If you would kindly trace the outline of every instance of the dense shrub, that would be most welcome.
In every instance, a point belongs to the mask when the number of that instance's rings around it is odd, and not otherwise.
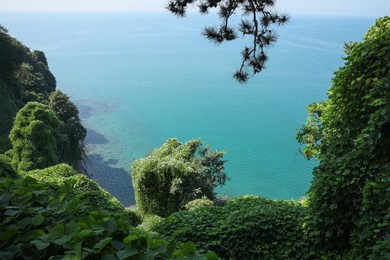
[[[57,137],[57,144],[59,156],[61,161],[75,166],[82,156],[83,152],[83,141],[86,135],[86,129],[82,125],[79,118],[79,113],[77,107],[72,103],[67,95],[58,90],[51,93],[49,97],[49,107],[53,112],[59,119],[61,123]]]
[[[67,95],[58,90],[52,92],[49,97],[49,104],[48,104],[50,108],[59,119],[63,122],[67,122],[69,119],[74,118],[78,118],[78,114],[79,114],[77,107],[72,103]]]
[[[132,180],[134,188],[137,207],[144,215],[157,215],[164,217],[182,208],[189,202],[193,200],[204,196],[211,200],[215,199],[216,195],[213,189],[218,185],[223,185],[228,177],[223,171],[224,167],[224,162],[222,159],[224,152],[214,151],[210,150],[208,146],[202,148],[202,140],[192,140],[185,143],[181,143],[176,139],[168,139],[161,148],[156,149],[145,158],[139,159],[132,163]]]
[[[389,246],[390,223],[389,219],[390,183],[390,50],[390,17],[385,17],[377,20],[367,33],[363,41],[359,43],[351,43],[346,46],[346,64],[336,72],[326,101],[309,106],[309,118],[307,123],[298,134],[298,139],[307,145],[305,153],[308,157],[313,156],[320,160],[319,166],[314,169],[314,177],[308,193],[309,197],[308,217],[306,227],[317,250],[322,252],[325,257],[336,258],[343,257],[349,253],[352,258],[365,258],[374,253],[374,249],[385,245]]]
[[[7,259],[127,259],[131,258],[138,259],[150,259],[154,258],[167,259],[184,258],[217,259],[216,255],[211,253],[203,256],[197,253],[193,244],[189,243],[176,246],[160,239],[151,238],[145,233],[133,228],[123,218],[113,215],[109,215],[100,211],[92,211],[83,215],[79,214],[85,203],[76,196],[71,196],[75,180],[66,180],[59,189],[53,189],[31,177],[25,178],[11,179],[1,178],[0,185],[0,259]]]
[[[18,176],[17,172],[11,164],[11,163],[10,159],[6,156],[2,154],[0,154],[0,177],[17,178]]]
[[[141,224],[142,222],[143,217],[142,214],[137,211],[137,210],[129,208],[126,208],[127,213],[129,221],[133,226],[137,226]]]
[[[228,259],[306,259],[314,256],[309,242],[304,234],[302,226],[306,210],[299,203],[291,201],[275,201],[253,196],[243,196],[231,200],[226,206],[202,208],[191,211],[182,211],[172,214],[153,229],[167,239],[173,239],[181,242],[192,241],[202,250],[210,250],[214,251],[223,258]]]
[[[27,53],[30,51],[18,41],[10,36],[9,37],[8,31],[4,30],[0,30],[0,79],[8,82],[14,79],[15,73],[19,67],[19,65],[26,59]]]
[[[45,169],[29,171],[25,175],[35,178],[41,182],[51,186],[54,189],[59,189],[66,182],[71,181],[73,189],[72,191],[84,204],[84,212],[98,209],[104,211],[114,214],[119,213],[126,216],[132,214],[125,210],[125,209],[119,201],[99,186],[96,182],[84,175],[77,173],[71,166],[64,164],[60,164]]]
[[[36,169],[40,169],[57,164],[59,160],[57,153],[57,142],[55,138],[59,127],[59,121],[47,106],[36,102],[30,102],[20,110],[17,115],[10,133],[11,142],[13,147],[11,152],[13,165],[20,171],[26,171]]]
[[[155,215],[143,215],[142,218],[142,223],[136,227],[140,229],[148,232],[153,230],[163,219],[162,217]]]
[[[190,210],[194,210],[200,208],[205,208],[213,206],[214,202],[205,197],[203,197],[199,199],[196,199],[187,203],[184,207],[185,209]]]
[[[13,122],[14,118],[17,113],[19,109],[19,104],[9,89],[7,84],[0,79],[0,136],[0,153],[5,152],[12,146],[8,138],[9,133],[12,127]]]

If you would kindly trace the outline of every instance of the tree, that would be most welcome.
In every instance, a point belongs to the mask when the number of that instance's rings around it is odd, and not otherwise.
[[[182,208],[190,201],[204,197],[212,200],[216,198],[214,188],[219,185],[223,185],[227,179],[227,175],[223,172],[224,168],[224,162],[222,159],[225,152],[214,151],[210,150],[209,146],[202,147],[203,142],[199,139],[181,143],[175,138],[166,141],[161,148],[156,149],[149,154],[146,158],[136,160],[131,166],[132,170],[132,180],[135,192],[135,196],[138,209],[145,214],[153,214],[165,217]]]
[[[13,127],[10,133],[10,139],[13,147],[10,153],[12,158],[12,164],[20,171],[26,171],[36,169],[40,169],[57,164],[59,162],[59,158],[57,154],[57,146],[56,137],[59,127],[60,122],[47,106],[36,102],[29,102],[19,111],[14,122]]]
[[[54,113],[61,121],[65,122],[74,117],[78,117],[79,112],[78,111],[77,107],[72,103],[67,95],[58,90],[53,92],[52,92],[49,97],[49,106],[50,108]]]
[[[246,46],[241,53],[242,57],[242,62],[239,69],[235,72],[234,77],[238,82],[243,83],[247,81],[250,75],[256,74],[262,71],[265,67],[268,57],[265,52],[265,49],[271,46],[277,39],[277,35],[271,27],[274,25],[282,25],[289,21],[289,16],[285,14],[279,14],[273,11],[275,0],[170,0],[167,5],[167,9],[176,15],[181,17],[185,16],[188,6],[197,4],[200,14],[206,14],[212,9],[217,9],[222,23],[218,26],[205,28],[203,34],[206,38],[215,43],[221,43],[225,41],[230,41],[236,39],[240,33],[243,37],[248,36],[252,37],[250,45]],[[240,11],[241,20],[239,24],[232,25],[231,19]]]
[[[352,259],[373,257],[375,248],[387,248],[390,244],[389,236],[390,226],[390,104],[390,17],[384,17],[376,21],[360,43],[350,43],[346,45],[346,64],[336,72],[326,101],[309,105],[309,119],[298,134],[298,140],[307,145],[303,153],[309,158],[314,157],[320,161],[319,166],[314,169],[312,185],[309,190],[309,215],[307,221],[307,229],[319,251],[331,257],[347,256]],[[383,255],[387,251],[382,250]]]
[[[59,118],[61,123],[59,131],[57,137],[57,143],[58,151],[61,161],[68,163],[75,166],[80,159],[83,153],[83,141],[86,135],[86,130],[81,123],[78,115],[79,113],[78,109],[71,101],[67,95],[58,90],[51,93],[49,97],[49,106],[55,115]]]
[[[45,55],[44,52],[38,50],[34,50],[31,54],[31,56],[35,62],[33,62],[35,71],[35,73],[38,73],[42,75],[48,87],[50,93],[56,89],[56,80],[54,76],[50,71],[49,69],[47,60]]]

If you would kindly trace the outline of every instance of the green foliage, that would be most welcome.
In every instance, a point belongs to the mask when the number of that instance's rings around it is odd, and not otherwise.
[[[22,62],[26,59],[26,54],[29,50],[18,41],[8,35],[8,30],[0,30],[0,79],[8,82],[12,80],[16,71],[19,67]]]
[[[45,100],[50,90],[50,88],[47,84],[44,77],[41,73],[35,73],[35,68],[29,63],[23,62],[18,69],[15,74],[15,78],[22,87],[24,91],[22,93],[22,101],[26,102],[33,101],[41,102]]]
[[[38,50],[34,50],[31,54],[34,60],[38,62],[41,62],[43,65],[48,66],[48,63],[45,55],[44,52]]]
[[[161,222],[154,230],[167,239],[173,239],[181,242],[192,241],[202,250],[212,250],[225,259],[307,259],[314,256],[310,243],[305,236],[302,226],[306,212],[304,207],[294,201],[274,201],[254,196],[242,196],[232,200],[224,207],[213,207],[196,209],[192,211],[180,211],[173,214]]]
[[[19,105],[16,99],[6,83],[4,83],[0,78],[0,112],[1,110],[0,117],[0,152],[4,152],[11,148],[11,144],[8,138],[8,134],[12,127],[14,117],[19,109]]]
[[[8,31],[0,30],[0,79],[3,80],[11,85],[14,83],[20,84],[22,88],[22,92],[26,92],[27,96],[41,93],[45,95],[56,89],[56,82],[55,78],[49,70],[46,58],[43,52],[39,51],[30,52],[28,48],[14,38],[8,35]],[[35,100],[28,99],[26,102]]]
[[[127,218],[130,215],[120,203],[119,201],[99,186],[96,182],[84,175],[77,173],[71,166],[64,164],[61,164],[40,170],[35,170],[27,172],[26,175],[34,178],[50,186],[54,189],[59,189],[66,182],[72,182],[73,193],[82,200],[85,205],[83,209],[86,212],[97,209],[106,211],[112,214],[119,213]]]
[[[328,100],[309,106],[309,120],[298,135],[298,140],[306,144],[305,153],[308,157],[315,156],[320,160],[320,165],[313,170],[314,177],[309,192],[309,216],[306,223],[307,231],[318,251],[322,251],[326,257],[336,258],[345,256],[350,249],[353,258],[365,258],[372,254],[379,245],[388,244],[390,227],[389,217],[390,157],[390,61],[390,17],[385,17],[377,20],[374,26],[370,28],[362,42],[348,45],[345,65],[336,72],[331,87],[328,92]]]
[[[31,52],[27,47],[9,35],[6,29],[1,29],[0,32],[0,131],[0,152],[4,152],[11,148],[11,144],[8,136],[11,129],[13,121],[19,109],[31,101],[39,102],[45,104],[50,104],[50,107],[61,120],[60,129],[56,136],[59,162],[65,162],[75,166],[82,156],[82,142],[86,135],[86,131],[79,120],[77,109],[67,96],[58,91],[51,94],[49,99],[49,94],[55,90],[56,86],[56,82],[55,78],[49,69],[47,60],[43,51],[35,51]]]
[[[86,129],[82,125],[79,118],[78,114],[79,114],[77,107],[72,103],[67,95],[58,90],[51,93],[49,97],[49,107],[60,120],[61,122],[59,133],[57,136],[57,143],[59,155],[62,161],[70,164],[76,166],[78,162],[82,156],[83,152],[83,141],[86,135]]]
[[[10,137],[13,148],[11,152],[13,165],[20,171],[25,171],[42,168],[57,164],[59,160],[57,153],[57,145],[55,137],[57,133],[59,125],[59,122],[57,118],[50,110],[47,106],[36,102],[30,102],[18,112],[12,129],[10,133]]]
[[[137,226],[141,224],[142,222],[143,216],[136,210],[128,208],[126,208],[127,214],[129,221],[133,226]]]
[[[185,209],[190,210],[194,210],[200,208],[206,208],[210,207],[214,205],[214,202],[205,197],[203,197],[199,199],[196,199],[187,203],[184,207]]]
[[[204,196],[211,200],[215,198],[214,188],[218,185],[223,185],[228,177],[223,171],[224,167],[224,162],[222,158],[225,152],[211,151],[208,146],[202,148],[202,140],[192,140],[182,144],[176,139],[170,139],[160,148],[156,149],[145,158],[138,160],[131,164],[132,170],[132,180],[135,192],[137,207],[144,215],[158,215],[162,217],[168,216],[182,208],[189,202],[193,200]]]
[[[92,211],[87,214],[79,215],[80,209],[84,204],[77,196],[71,196],[75,180],[66,180],[58,190],[49,188],[45,185],[30,177],[15,179],[0,178],[0,259],[7,259],[126,259],[130,258],[139,259],[150,259],[154,258],[169,259],[181,258],[217,259],[214,254],[199,255],[193,245],[189,243],[178,245],[170,244],[164,240],[149,237],[147,234],[131,227],[129,223],[115,215],[109,215],[100,211]]]
[[[364,209],[364,213],[356,224],[356,227],[351,235],[351,240],[352,248],[347,257],[351,259],[390,259],[390,225],[390,176],[386,176],[387,179],[379,179],[367,182],[364,187],[362,193],[363,194],[362,207]],[[389,172],[390,168],[386,170]]]
[[[17,178],[18,176],[17,172],[11,164],[11,162],[9,158],[3,154],[0,154],[0,177],[3,178],[5,177],[10,178]]]
[[[325,135],[324,131],[324,125],[321,123],[323,120],[322,116],[327,109],[329,103],[326,99],[326,101],[319,102],[317,103],[313,103],[307,107],[308,113],[308,118],[305,125],[302,126],[297,135],[298,142],[306,144],[302,152],[304,157],[308,159],[313,158],[318,159],[320,155],[320,145],[324,135]]]
[[[49,97],[49,106],[57,117],[63,122],[66,122],[72,118],[78,118],[78,112],[79,114],[77,107],[72,103],[67,95],[58,90],[53,92],[52,92]]]
[[[163,219],[162,217],[155,215],[144,215],[142,218],[142,223],[136,227],[140,229],[148,232],[153,230]]]

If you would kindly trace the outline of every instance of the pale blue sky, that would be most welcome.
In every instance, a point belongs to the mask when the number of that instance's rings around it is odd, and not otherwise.
[[[60,11],[65,12],[69,11],[76,12],[80,12],[91,11],[89,12],[102,11],[112,12],[119,11],[164,11],[164,7],[169,0],[78,0],[0,0],[0,11]],[[336,15],[354,15],[379,16],[390,15],[390,0],[277,0],[277,9],[281,11],[285,11],[291,14]]]

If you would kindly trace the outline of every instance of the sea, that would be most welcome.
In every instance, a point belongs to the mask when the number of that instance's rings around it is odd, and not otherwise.
[[[278,41],[267,51],[269,58],[266,70],[250,79],[247,84],[237,83],[232,76],[241,63],[241,50],[250,43],[252,39],[239,37],[236,41],[215,45],[204,38],[201,32],[204,27],[221,23],[215,15],[202,16],[191,12],[184,18],[178,18],[167,12],[133,13],[9,13],[0,12],[0,24],[6,27],[11,35],[33,50],[37,49],[45,52],[51,70],[56,77],[58,88],[67,94],[78,107],[82,121],[88,132],[85,142],[86,156],[84,164],[89,175],[127,207],[135,204],[130,164],[160,146],[169,138],[178,138],[182,143],[199,137],[214,150],[225,151],[225,170],[230,180],[217,190],[219,196],[259,195],[271,199],[298,199],[306,195],[312,178],[312,170],[318,163],[313,160],[307,161],[299,152],[303,148],[295,139],[297,131],[307,119],[307,105],[327,98],[326,94],[336,70],[343,65],[345,55],[343,49],[344,43],[351,41],[361,41],[366,31],[375,22],[375,17],[309,16],[292,16],[289,23],[275,29],[279,36]],[[240,17],[233,17],[233,25]]]

